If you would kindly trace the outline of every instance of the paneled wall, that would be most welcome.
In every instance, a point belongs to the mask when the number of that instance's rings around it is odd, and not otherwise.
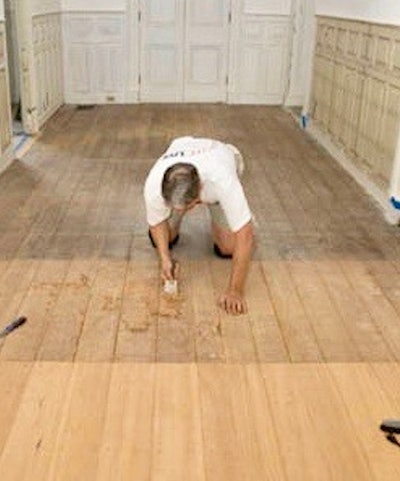
[[[57,13],[61,12],[61,0],[31,0],[31,7],[33,15],[39,15],[53,13]],[[21,0],[16,0],[19,1]]]
[[[307,70],[306,62],[301,61],[303,51],[300,44],[305,41],[303,33],[309,30],[303,16],[296,24],[302,31],[297,31],[295,61],[290,61],[294,13],[302,15],[309,0],[293,0],[300,8],[292,9],[292,0],[209,0],[198,7],[198,0],[126,0],[93,2],[89,0],[63,0],[65,99],[66,103],[92,103],[154,101],[226,101],[233,103],[283,104],[286,100],[288,104],[302,104],[305,87],[303,71]],[[163,48],[163,43],[174,42],[178,38],[187,38],[189,45],[183,48],[183,63],[181,75],[182,92],[159,96],[163,86],[149,88],[149,58],[154,62],[154,50],[150,55],[147,49],[148,31],[155,37],[155,43]],[[193,5],[198,12],[210,13],[216,4],[226,13],[223,25],[217,33],[226,37],[217,40],[218,45],[226,45],[223,55],[214,52],[214,59],[204,61],[205,49],[196,49],[200,62],[195,63],[190,55],[190,35],[196,35],[196,30],[206,29],[199,37],[203,43],[211,41],[211,30],[203,22],[191,24]],[[173,19],[174,35],[162,36],[148,22],[147,8],[154,4],[152,10],[157,14],[172,9],[176,14]],[[168,51],[161,63],[157,61],[157,69],[153,69],[150,77],[158,79],[180,70],[166,72],[168,58],[177,53]],[[194,86],[190,82],[195,77],[201,80]],[[228,18],[232,21],[224,28]],[[179,17],[181,11],[185,20]],[[180,25],[182,32],[176,32]],[[231,15],[227,13],[232,6]],[[213,71],[213,65],[219,66]]]
[[[0,21],[0,155],[2,155],[10,144],[11,140],[10,106],[8,81],[6,63],[5,27],[4,22]]]
[[[37,94],[37,106],[39,119],[39,123],[42,124],[52,115],[63,102],[63,66],[61,16],[57,12],[52,14],[33,16],[33,34],[34,46],[33,48],[34,60],[35,82]]]
[[[233,18],[230,43],[231,59],[229,90],[228,99],[230,103],[265,104],[282,104],[288,80],[288,70],[291,12],[291,2],[287,0],[283,1],[272,0],[268,2],[257,0],[245,0],[241,2],[232,2],[232,12]]]
[[[317,37],[314,64],[314,76],[310,109],[311,116],[318,126],[327,132],[342,147],[357,169],[367,176],[383,193],[388,191],[392,173],[400,122],[400,27],[388,26],[328,17],[319,17],[317,24]]]
[[[396,0],[313,0],[315,3],[316,13],[321,16],[354,19],[375,23],[395,25],[400,25],[400,3]]]
[[[122,13],[115,12],[81,13],[72,13],[64,13],[65,77],[65,97],[67,103],[90,103],[125,102],[127,79],[128,63],[127,54],[128,50],[127,41],[126,16]]]
[[[239,20],[237,40],[234,49],[233,70],[231,74],[231,88],[229,99],[231,103],[268,104],[282,104],[287,80],[290,16],[267,15],[244,11]]]

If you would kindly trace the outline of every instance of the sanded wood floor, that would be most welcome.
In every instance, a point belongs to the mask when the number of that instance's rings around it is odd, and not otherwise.
[[[0,177],[0,326],[23,314],[28,323],[0,341],[0,481],[397,481],[400,477],[400,448],[387,442],[378,428],[383,418],[400,418],[400,253],[398,228],[386,224],[375,206],[351,178],[279,108],[209,105],[139,105],[96,107],[92,109],[63,108],[49,122],[42,136],[23,159],[15,162]],[[235,318],[225,315],[215,303],[227,280],[230,263],[213,257],[206,210],[199,207],[185,220],[180,242],[175,251],[183,269],[179,296],[173,303],[161,295],[157,257],[148,240],[142,196],[145,174],[172,138],[182,135],[204,135],[237,144],[246,159],[244,183],[255,218],[257,242],[247,285],[248,315]]]
[[[400,252],[398,227],[387,226],[372,202],[343,170],[300,130],[288,114],[277,108],[231,106],[99,106],[85,111],[65,106],[48,124],[46,130],[29,153],[0,176],[0,319],[3,324],[20,314],[28,317],[26,326],[0,342],[0,360],[213,362],[396,361],[400,358]],[[157,258],[148,241],[142,196],[143,183],[148,170],[173,137],[188,134],[210,136],[233,143],[241,149],[246,160],[244,183],[256,221],[257,244],[247,286],[248,315],[237,318],[227,316],[216,307],[216,300],[226,284],[230,265],[212,256],[206,209],[200,206],[184,221],[182,239],[174,253],[183,265],[180,298],[173,304],[161,296]]]
[[[128,481],[137,480],[172,481],[182,480],[205,481],[395,481],[400,479],[399,448],[386,441],[379,428],[382,417],[400,410],[400,369],[398,364],[275,363],[271,364],[76,363],[22,363],[2,362],[0,373],[0,386],[8,385],[7,395],[0,396],[0,477],[2,481]]]

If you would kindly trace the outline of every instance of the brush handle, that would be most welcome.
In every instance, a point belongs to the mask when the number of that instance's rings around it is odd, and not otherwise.
[[[382,431],[393,434],[400,434],[400,419],[386,419],[382,421],[380,428]]]
[[[8,325],[1,331],[0,336],[4,336],[7,335],[19,327],[23,325],[26,321],[27,320],[26,317],[19,317]]]

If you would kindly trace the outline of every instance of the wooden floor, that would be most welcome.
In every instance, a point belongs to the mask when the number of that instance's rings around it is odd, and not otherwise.
[[[279,108],[209,105],[139,105],[96,107],[92,109],[63,108],[49,122],[42,136],[22,160],[15,161],[0,177],[0,326],[23,314],[29,322],[0,342],[0,480],[11,480],[219,480],[276,480],[389,481],[400,479],[399,449],[387,443],[378,428],[382,417],[400,417],[400,248],[398,227],[388,226],[373,203],[349,176]],[[214,303],[226,284],[231,264],[212,256],[206,209],[199,207],[185,220],[181,240],[175,251],[183,267],[179,297],[172,302],[162,296],[156,254],[148,242],[142,194],[145,175],[172,138],[183,135],[211,136],[239,146],[247,162],[243,181],[255,219],[257,242],[247,285],[248,315],[235,318],[225,315]]]

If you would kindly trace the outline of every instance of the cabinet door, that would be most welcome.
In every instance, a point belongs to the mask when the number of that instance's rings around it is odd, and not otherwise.
[[[184,101],[195,101],[225,101],[227,89],[227,73],[228,53],[230,0],[187,0],[185,20],[186,26],[184,69]]]
[[[183,28],[184,10],[184,0],[141,0],[141,23],[140,96],[140,101],[161,102],[183,101],[183,54],[184,32]]]

